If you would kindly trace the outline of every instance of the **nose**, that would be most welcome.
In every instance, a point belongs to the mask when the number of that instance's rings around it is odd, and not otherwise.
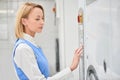
[[[41,25],[44,25],[45,21],[43,20],[41,20]]]

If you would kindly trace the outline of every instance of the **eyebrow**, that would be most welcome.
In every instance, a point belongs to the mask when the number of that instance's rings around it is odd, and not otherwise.
[[[37,15],[36,17],[40,18],[41,17],[45,17],[43,16]]]

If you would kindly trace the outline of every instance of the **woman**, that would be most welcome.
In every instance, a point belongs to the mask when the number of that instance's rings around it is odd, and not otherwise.
[[[17,39],[14,47],[13,54],[13,60],[15,68],[17,75],[20,80],[60,80],[65,77],[72,73],[72,71],[76,69],[79,63],[80,55],[82,52],[82,48],[78,48],[75,52],[71,66],[67,68],[62,71],[51,77],[49,77],[49,69],[47,60],[42,51],[35,43],[34,38],[35,34],[38,33],[42,32],[43,27],[44,23],[44,11],[42,6],[38,4],[32,3],[28,3],[27,1],[19,10],[16,19],[16,23],[15,34]]]

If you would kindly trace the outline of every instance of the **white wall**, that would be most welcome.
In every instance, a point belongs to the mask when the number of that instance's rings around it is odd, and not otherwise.
[[[14,17],[13,13],[9,15],[5,15],[4,18],[5,19],[7,19],[1,24],[6,24],[7,26],[7,31],[6,29],[7,33],[6,36],[7,34],[7,39],[1,39],[0,42],[0,80],[6,80],[11,79],[12,80],[16,80],[16,78],[13,70],[12,57],[12,51],[14,39],[14,37],[13,33],[14,29],[13,30],[14,24],[13,25],[15,16]],[[9,6],[9,9],[12,9],[12,7],[10,7],[10,4],[4,1],[2,1],[1,3],[0,1],[1,7],[0,5],[2,11],[3,10],[5,9],[6,11]],[[6,7],[7,8],[3,8],[4,4]],[[17,8],[16,4],[15,6],[14,4],[15,8]],[[4,15],[4,13],[1,13],[1,15]],[[3,31],[2,29],[1,33]],[[3,37],[5,35],[4,33]]]

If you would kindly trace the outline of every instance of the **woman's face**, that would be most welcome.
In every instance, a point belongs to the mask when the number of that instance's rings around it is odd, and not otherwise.
[[[43,28],[44,22],[44,15],[42,9],[38,8],[34,8],[30,13],[27,19],[26,17],[24,21],[25,25],[24,23],[25,27],[25,33],[27,33],[33,36],[34,36],[36,32],[41,32]]]

